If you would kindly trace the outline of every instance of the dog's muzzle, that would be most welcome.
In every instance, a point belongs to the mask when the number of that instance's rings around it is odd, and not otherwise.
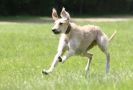
[[[53,33],[56,34],[61,34],[59,33],[61,32],[56,29],[52,29]]]

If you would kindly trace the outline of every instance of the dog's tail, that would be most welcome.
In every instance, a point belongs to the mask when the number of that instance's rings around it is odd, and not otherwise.
[[[114,32],[109,39],[109,42],[113,39],[117,32],[118,31],[114,31]]]

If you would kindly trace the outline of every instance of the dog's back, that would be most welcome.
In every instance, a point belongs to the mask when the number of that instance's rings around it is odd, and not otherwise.
[[[103,34],[98,26],[91,25],[79,26],[73,23],[71,25],[71,35],[69,37],[70,40],[77,41],[74,43],[78,42],[79,44],[78,50],[76,51],[84,52],[89,49],[90,49],[95,45],[97,44],[97,39],[98,41],[97,37],[99,33],[99,35]]]

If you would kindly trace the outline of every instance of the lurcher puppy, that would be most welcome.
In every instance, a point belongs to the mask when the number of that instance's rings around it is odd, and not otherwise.
[[[52,17],[55,22],[54,21],[54,25],[52,29],[52,30],[54,34],[60,34],[60,40],[59,42],[57,54],[55,56],[52,65],[51,63],[51,67],[47,70],[44,69],[42,72],[44,74],[48,74],[52,72],[58,63],[59,62],[65,63],[64,62],[70,57],[74,55],[79,55],[84,56],[88,58],[88,62],[85,68],[86,73],[89,73],[89,70],[92,59],[93,54],[92,54],[88,52],[93,46],[98,45],[101,50],[106,56],[106,73],[109,73],[110,65],[110,55],[108,49],[108,45],[110,40],[115,36],[116,32],[115,31],[109,39],[104,33],[103,33],[99,27],[93,25],[81,26],[75,24],[70,22],[70,17],[69,13],[64,9],[66,8],[62,8],[61,15],[60,13],[61,18],[58,18],[57,12],[54,8],[52,12]],[[66,55],[63,56],[63,54],[66,50],[67,51]]]

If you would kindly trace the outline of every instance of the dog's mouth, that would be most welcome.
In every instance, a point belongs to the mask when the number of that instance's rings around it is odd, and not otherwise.
[[[57,30],[52,30],[54,34],[60,34],[61,32]]]

